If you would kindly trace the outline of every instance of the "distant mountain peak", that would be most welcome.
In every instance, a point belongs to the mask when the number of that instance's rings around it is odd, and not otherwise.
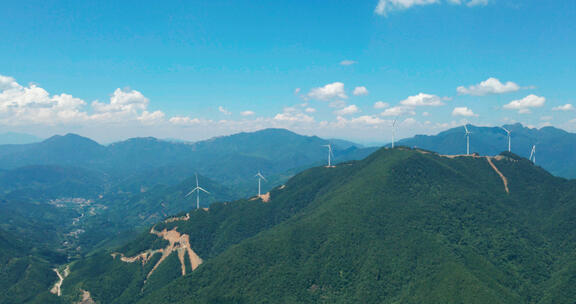
[[[100,146],[100,144],[93,140],[89,138],[81,136],[77,134],[72,133],[68,133],[64,135],[55,135],[41,142],[41,144],[63,143],[85,143],[94,144]]]

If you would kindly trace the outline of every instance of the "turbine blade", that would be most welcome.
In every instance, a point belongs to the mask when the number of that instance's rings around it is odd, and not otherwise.
[[[194,193],[194,191],[198,190],[196,188],[192,190],[187,194],[186,193],[185,198],[189,196]]]
[[[205,191],[204,192],[209,194],[211,192],[209,192],[204,189],[200,187],[197,187],[197,190]]]

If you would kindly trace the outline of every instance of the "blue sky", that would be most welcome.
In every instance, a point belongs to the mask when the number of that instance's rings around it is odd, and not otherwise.
[[[34,1],[3,3],[0,15],[0,130],[25,132],[45,137],[57,133],[74,132],[107,142],[133,136],[155,136],[193,140],[268,127],[285,127],[301,133],[344,138],[365,142],[387,142],[391,136],[391,121],[398,116],[400,136],[404,137],[419,133],[433,133],[468,122],[481,125],[499,125],[518,121],[534,127],[552,125],[576,132],[576,116],[574,91],[576,76],[576,1],[466,0],[268,1],[213,1]]]

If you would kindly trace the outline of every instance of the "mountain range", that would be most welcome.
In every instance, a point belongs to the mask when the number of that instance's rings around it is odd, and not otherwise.
[[[57,171],[62,169],[55,167],[79,168],[83,170],[91,170],[93,175],[99,175],[106,178],[95,179],[94,183],[108,190],[138,192],[143,187],[149,187],[160,183],[172,185],[182,181],[196,172],[225,185],[246,193],[253,183],[251,177],[259,170],[274,180],[292,174],[291,172],[319,164],[327,158],[327,150],[322,146],[331,142],[314,136],[304,136],[282,129],[266,129],[257,132],[236,134],[193,143],[174,142],[159,140],[155,138],[134,138],[104,146],[90,139],[76,135],[54,136],[39,143],[20,145],[0,145],[0,169],[11,170],[32,166],[51,166]],[[371,153],[374,148],[364,148],[345,141],[339,141],[334,146],[334,153],[337,160],[360,159]],[[47,173],[46,167],[41,170]]]
[[[271,129],[222,137],[196,143],[171,142],[150,138],[137,138],[105,146],[76,135],[56,136],[39,143],[0,146],[0,303],[74,303],[83,298],[101,303],[358,303],[573,303],[576,295],[570,287],[576,283],[576,226],[571,217],[576,211],[576,182],[554,176],[544,169],[559,168],[554,174],[570,176],[572,163],[569,151],[575,135],[553,128],[531,129],[511,124],[513,153],[537,143],[536,165],[518,154],[497,152],[507,148],[506,134],[502,129],[470,126],[472,151],[479,154],[464,157],[465,137],[461,127],[432,136],[418,136],[400,141],[397,149],[366,148],[349,142],[297,135],[285,130]],[[196,173],[201,185],[212,193],[202,194],[200,209],[193,209],[195,198],[185,196],[196,185]],[[256,172],[259,168],[268,178],[263,197],[256,197]],[[325,167],[327,142],[334,146],[336,167]],[[61,290],[61,297],[49,291]],[[59,276],[65,276],[59,289]]]
[[[507,152],[494,157],[448,157],[422,150],[397,148],[379,150],[364,160],[342,163],[333,168],[317,167],[304,171],[270,192],[268,197],[213,204],[206,210],[195,210],[158,223],[135,240],[113,250],[98,252],[72,263],[69,276],[63,281],[63,297],[50,297],[51,301],[75,301],[83,294],[100,303],[423,303],[573,303],[576,297],[573,287],[576,282],[576,224],[572,218],[576,211],[576,182],[555,177],[526,159]]]

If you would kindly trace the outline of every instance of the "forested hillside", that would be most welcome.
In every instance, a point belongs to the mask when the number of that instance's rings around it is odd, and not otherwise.
[[[317,167],[306,171],[270,192],[270,198],[212,204],[208,210],[196,210],[170,221],[157,224],[137,240],[112,251],[103,251],[73,263],[70,276],[64,281],[64,302],[77,299],[82,291],[88,291],[93,299],[102,303],[329,303],[573,303],[576,298],[574,290],[576,259],[576,225],[571,216],[576,213],[575,182],[555,177],[525,159],[506,153],[496,157],[443,157],[423,150],[381,149],[363,161],[341,164],[334,168]]]

